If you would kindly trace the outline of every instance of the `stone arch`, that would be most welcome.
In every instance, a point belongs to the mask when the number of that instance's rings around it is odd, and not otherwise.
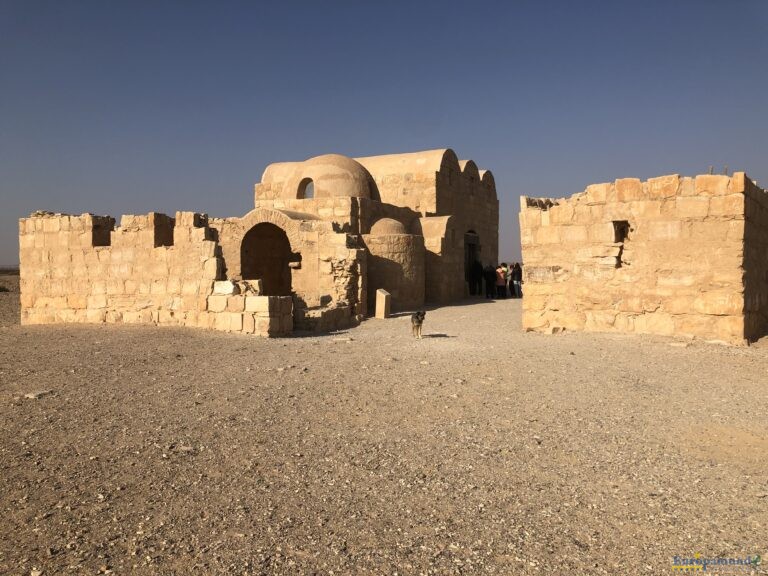
[[[257,208],[249,212],[240,219],[240,223],[242,232],[242,236],[236,239],[238,244],[242,243],[242,237],[252,228],[258,224],[263,223],[270,223],[282,229],[286,234],[291,245],[294,250],[300,248],[301,244],[301,238],[300,231],[301,221],[292,218],[281,211],[277,210],[262,208]]]
[[[242,278],[246,280],[253,280],[258,279],[262,281],[262,294],[270,296],[285,296],[291,294],[292,276],[290,266],[293,256],[291,245],[284,230],[274,224],[267,222],[261,222],[252,227],[244,234],[241,244],[240,261]]]

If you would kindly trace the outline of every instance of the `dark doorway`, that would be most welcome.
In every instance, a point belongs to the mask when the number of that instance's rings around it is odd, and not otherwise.
[[[465,275],[468,279],[472,271],[472,268],[475,262],[479,260],[479,236],[474,231],[470,230],[464,234],[464,248],[465,254],[464,265]]]
[[[286,234],[281,228],[270,223],[260,223],[247,232],[243,239],[241,247],[241,271],[243,279],[252,280],[261,279],[263,295],[285,296],[291,294],[291,270],[289,266],[292,256],[290,243]]]

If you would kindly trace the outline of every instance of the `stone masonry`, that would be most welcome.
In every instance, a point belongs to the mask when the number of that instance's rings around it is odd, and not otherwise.
[[[215,218],[192,212],[178,212],[172,217],[156,213],[123,216],[118,227],[113,217],[85,214],[78,216],[40,212],[19,220],[22,320],[24,324],[99,322],[188,326],[270,336],[287,335],[294,331],[329,331],[352,326],[374,311],[376,289],[389,291],[393,310],[417,309],[427,302],[445,304],[466,294],[465,269],[468,255],[485,263],[496,262],[498,246],[498,204],[492,173],[478,170],[473,161],[460,161],[451,149],[421,152],[355,159],[332,154],[303,161],[271,164],[255,188],[255,208],[241,217]]]
[[[632,178],[588,186],[585,191],[566,199],[540,199],[521,197],[520,225],[524,265],[523,327],[528,330],[551,332],[574,330],[645,333],[686,336],[737,344],[753,341],[768,332],[768,195],[741,172],[731,176],[701,175],[694,178],[669,175],[642,181]]]

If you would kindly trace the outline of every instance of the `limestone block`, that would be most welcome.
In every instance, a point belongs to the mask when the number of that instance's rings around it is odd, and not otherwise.
[[[695,177],[695,194],[705,196],[716,196],[729,194],[730,177],[723,175],[699,175]]]
[[[596,221],[627,221],[632,219],[631,203],[627,202],[609,202],[602,207],[602,217],[596,218],[592,215],[589,223]],[[591,209],[597,209],[601,208],[600,206],[592,206]]]
[[[675,324],[672,316],[663,312],[655,312],[639,315],[634,318],[634,329],[636,332],[643,333],[665,335],[672,335],[675,331]]]
[[[676,198],[676,211],[679,217],[685,219],[689,219],[694,218],[699,219],[704,218],[707,216],[709,209],[709,198],[704,196],[681,197]]]
[[[745,197],[743,193],[736,193],[723,196],[711,197],[709,204],[709,216],[719,216],[744,218],[745,210]]]
[[[106,311],[102,309],[87,309],[86,312],[86,321],[90,323],[104,323],[106,316]]]
[[[220,312],[213,314],[212,328],[219,331],[229,331],[230,329],[231,321],[230,323],[229,313],[225,312]]]
[[[574,216],[574,207],[568,202],[564,202],[559,205],[551,207],[549,211],[551,224],[571,224]]]
[[[250,313],[244,313],[242,317],[242,332],[249,334],[254,334],[256,327],[256,320],[254,314]]]
[[[609,192],[612,186],[612,183],[603,183],[599,184],[593,184],[586,187],[585,191],[587,204],[604,204],[607,200]]]
[[[625,178],[616,180],[614,184],[615,196],[616,196],[615,200],[619,202],[627,202],[635,200],[641,200],[646,198],[644,191],[642,182],[636,178]],[[613,199],[609,196],[609,201]]]
[[[207,297],[207,307],[208,311],[220,313],[225,311],[227,307],[228,296],[224,295],[212,295]]]
[[[376,294],[375,317],[382,319],[389,317],[391,305],[391,297],[390,293],[382,289],[377,289]]]
[[[245,297],[241,295],[233,295],[227,297],[227,311],[232,312],[243,312],[245,308]]]
[[[610,221],[606,223],[598,223],[588,226],[588,240],[592,242],[608,243],[612,243],[615,237],[614,226]]]
[[[655,241],[670,241],[679,239],[682,232],[682,223],[679,221],[652,221],[647,224],[648,238]]]
[[[560,227],[545,225],[536,230],[535,237],[535,242],[539,244],[557,244],[561,242]]]
[[[253,296],[249,295],[245,296],[244,309],[247,312],[270,312],[270,297],[266,296]]]
[[[650,199],[656,199],[671,198],[677,195],[680,184],[680,178],[678,174],[663,176],[648,179],[647,184],[647,188]]]
[[[98,294],[87,297],[87,303],[88,309],[93,310],[106,308],[107,304],[107,299],[105,294]]]
[[[739,315],[743,314],[744,308],[744,301],[743,294],[734,290],[727,291],[717,291],[702,293],[693,300],[693,310],[698,313],[712,315]]]
[[[204,278],[214,280],[218,278],[221,273],[222,268],[221,259],[217,257],[207,259],[204,261]]]
[[[638,201],[630,202],[630,210],[634,221],[642,220],[659,219],[661,218],[662,203],[657,200],[642,200]]]
[[[571,226],[562,226],[560,235],[562,242],[569,243],[585,243],[588,239],[588,230],[586,226],[580,225],[575,225]]]

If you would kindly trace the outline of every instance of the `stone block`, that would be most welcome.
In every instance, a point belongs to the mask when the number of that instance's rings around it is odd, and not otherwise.
[[[646,198],[644,191],[642,182],[636,178],[625,178],[616,180],[614,184],[616,201],[621,202],[628,202],[636,200],[641,200]]]
[[[249,334],[253,334],[255,331],[256,323],[256,319],[253,313],[244,313],[242,317],[242,332]]]
[[[698,295],[693,301],[693,311],[701,314],[727,316],[743,315],[744,307],[744,301],[743,294],[733,289],[728,291],[722,291],[706,292]]]
[[[563,226],[560,233],[561,241],[565,243],[570,243],[574,244],[583,243],[588,241],[588,230],[586,226],[582,225],[574,225],[570,226]]]
[[[227,296],[227,311],[232,312],[243,312],[245,308],[245,296],[240,295]]]
[[[247,312],[270,312],[270,297],[266,296],[253,296],[249,295],[245,296],[244,309]]]
[[[709,202],[709,216],[729,217],[744,218],[745,212],[745,197],[743,193],[737,193],[728,195],[712,197]]]
[[[391,305],[391,294],[383,289],[377,289],[376,294],[375,317],[382,319],[389,317]]]
[[[607,200],[609,192],[614,184],[608,183],[603,183],[599,184],[588,185],[585,190],[586,196],[586,200],[588,204],[604,204]]]
[[[680,176],[676,174],[674,175],[670,175],[651,178],[647,181],[647,186],[648,194],[650,199],[658,199],[671,198],[676,196],[678,192],[680,184]]]
[[[217,313],[224,312],[227,308],[227,304],[228,296],[224,295],[212,295],[207,297],[207,307],[208,311]]]
[[[702,196],[713,196],[726,195],[730,193],[729,189],[730,181],[730,177],[723,175],[699,175],[695,177],[695,194]]]
[[[88,309],[93,310],[106,308],[107,304],[107,299],[105,294],[98,294],[87,297],[87,303]]]
[[[677,240],[680,238],[682,231],[682,223],[679,221],[652,221],[647,224],[648,238],[654,241],[670,241]]]
[[[685,219],[701,219],[707,217],[709,210],[709,198],[704,196],[681,197],[676,198],[676,211],[679,217]]]

